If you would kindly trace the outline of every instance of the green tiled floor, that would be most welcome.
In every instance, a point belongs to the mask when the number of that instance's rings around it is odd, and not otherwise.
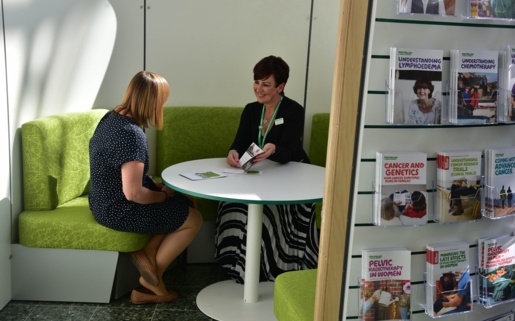
[[[217,264],[180,264],[167,271],[164,278],[167,288],[175,290],[179,293],[179,299],[171,303],[159,304],[134,305],[130,303],[130,293],[117,300],[113,300],[108,304],[100,304],[48,302],[12,301],[0,311],[0,320],[25,321],[41,320],[62,321],[66,320],[75,321],[105,321],[109,320],[140,321],[190,321],[188,320],[199,321],[213,320],[198,310],[196,303],[196,296],[205,286],[227,278]]]

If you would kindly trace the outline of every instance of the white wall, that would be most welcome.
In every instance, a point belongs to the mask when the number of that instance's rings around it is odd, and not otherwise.
[[[92,106],[105,73],[113,49],[116,30],[116,20],[113,9],[107,0],[47,0],[43,1],[33,0],[4,0],[5,34],[9,107],[9,125],[11,162],[13,241],[17,240],[17,215],[22,211],[23,203],[21,161],[21,146],[20,127],[24,122],[44,116],[67,112],[89,110]]]
[[[290,78],[285,90],[286,95],[304,105],[306,99],[305,149],[308,149],[312,115],[316,112],[329,112],[339,4],[339,0],[313,0],[313,17],[311,18],[311,0],[261,1],[256,2],[233,0],[210,1],[206,0],[183,1],[147,0],[147,7],[143,9],[143,1],[131,0],[110,0],[116,13],[119,27],[112,59],[94,106],[96,108],[110,108],[120,103],[129,80],[135,72],[144,68],[164,75],[171,87],[171,94],[167,106],[241,106],[256,99],[252,91],[252,67],[263,57],[271,54],[280,56],[290,65]],[[143,16],[147,16],[146,33],[146,48],[143,42]],[[155,134],[151,129],[147,133],[152,148]],[[310,40],[310,18],[313,23]],[[306,90],[306,73],[309,77]],[[151,158],[155,151],[150,149]]]

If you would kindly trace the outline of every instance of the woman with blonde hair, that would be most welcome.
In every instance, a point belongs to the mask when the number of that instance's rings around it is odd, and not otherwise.
[[[162,76],[148,71],[140,71],[133,77],[127,89],[122,103],[106,114],[99,123],[89,143],[90,161],[90,174],[91,178],[89,200],[90,209],[98,223],[109,228],[120,231],[151,234],[149,241],[141,250],[131,253],[131,258],[141,275],[139,281],[143,288],[132,290],[131,301],[135,304],[167,302],[175,300],[178,296],[176,292],[167,290],[163,282],[163,274],[168,267],[190,243],[198,232],[202,223],[202,217],[191,199],[153,180],[147,173],[149,168],[148,143],[143,128],[153,126],[160,130],[163,125],[163,108],[170,91],[168,84]]]

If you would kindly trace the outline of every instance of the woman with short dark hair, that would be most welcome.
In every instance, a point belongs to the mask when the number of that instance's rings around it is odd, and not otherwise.
[[[280,163],[287,163],[291,161],[309,163],[308,157],[302,146],[302,138],[304,126],[304,108],[298,103],[284,95],[284,91],[289,75],[289,66],[282,58],[274,56],[268,56],[259,61],[253,69],[254,79],[253,88],[257,101],[247,104],[242,113],[238,130],[233,143],[230,148],[226,161],[231,167],[240,167],[239,160],[252,143],[257,143],[263,152],[254,159],[254,164],[267,159]],[[276,204],[272,205],[264,205],[262,237],[260,281],[274,280],[278,275],[286,271],[316,268],[318,253],[318,235],[314,210],[314,204]],[[216,225],[216,258],[230,277],[240,283],[244,282],[246,228],[248,209],[247,204],[220,202]]]

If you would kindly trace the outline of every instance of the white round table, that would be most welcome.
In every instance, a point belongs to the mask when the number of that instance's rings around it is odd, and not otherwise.
[[[263,204],[289,204],[310,203],[322,201],[323,195],[325,168],[309,164],[294,162],[282,164],[267,160],[253,166],[252,170],[262,171],[262,175],[230,174],[224,174],[228,177],[192,181],[180,175],[182,173],[192,173],[212,171],[220,172],[229,167],[224,158],[214,158],[190,161],[174,165],[167,168],[162,172],[162,179],[165,184],[174,190],[197,197],[221,201],[245,203],[249,205],[247,228],[246,261],[244,285],[238,284],[232,280],[216,283],[205,288],[197,295],[197,304],[200,310],[209,316],[218,320],[266,320],[265,313],[273,313],[273,282],[259,282],[259,273]],[[272,310],[263,308],[263,304],[267,306],[272,306]]]

